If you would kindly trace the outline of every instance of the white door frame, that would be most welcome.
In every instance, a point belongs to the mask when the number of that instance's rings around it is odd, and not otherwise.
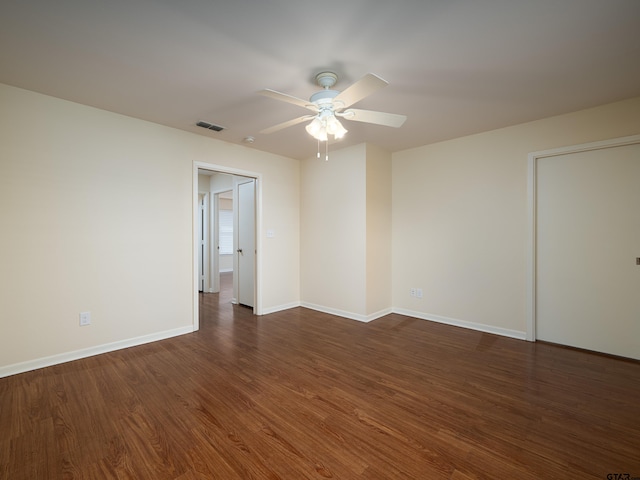
[[[530,153],[528,157],[528,239],[527,250],[528,254],[527,263],[527,310],[526,341],[536,341],[536,262],[537,214],[536,210],[537,200],[537,163],[539,159],[589,151],[636,144],[640,143],[640,134],[631,136],[602,141],[570,146]]]
[[[219,193],[212,193],[211,198],[210,216],[211,220],[210,236],[211,240],[210,245],[211,271],[210,293],[219,293],[220,287],[219,244]]]
[[[192,199],[192,264],[193,280],[192,284],[193,296],[193,331],[199,330],[199,290],[198,285],[199,279],[198,270],[198,217],[199,213],[198,190],[198,169],[253,178],[256,180],[255,191],[256,245],[255,296],[256,300],[254,308],[254,314],[259,315],[263,315],[262,300],[262,246],[261,237],[258,232],[261,232],[262,218],[262,174],[199,161],[193,161]]]
[[[202,199],[198,202],[199,214],[199,226],[198,239],[200,243],[198,248],[199,260],[199,288],[202,287],[202,291],[206,292],[210,291],[210,242],[211,238],[210,231],[210,218],[209,193],[199,194],[199,199],[202,194]]]

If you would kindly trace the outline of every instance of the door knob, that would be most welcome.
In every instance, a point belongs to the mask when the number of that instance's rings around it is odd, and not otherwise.
[[[243,250],[240,248],[241,249],[237,249],[237,252],[241,254],[242,254]]]

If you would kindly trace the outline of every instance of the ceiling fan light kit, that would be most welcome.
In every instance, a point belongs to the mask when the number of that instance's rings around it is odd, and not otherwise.
[[[308,133],[319,141],[328,141],[328,135],[333,135],[335,139],[339,139],[343,138],[347,131],[332,112],[326,109],[319,112],[319,113],[305,128]]]
[[[338,76],[332,72],[320,72],[315,78],[317,83],[322,89],[311,96],[309,102],[302,99],[269,89],[261,90],[260,94],[303,107],[313,111],[315,115],[306,115],[293,119],[263,130],[259,133],[267,134],[310,120],[312,120],[304,129],[319,142],[328,142],[330,134],[336,139],[343,138],[348,131],[341,123],[337,117],[347,120],[369,123],[398,128],[405,122],[406,116],[366,110],[351,109],[345,110],[347,108],[387,85],[386,81],[374,74],[369,73],[342,92],[330,89],[337,83]]]

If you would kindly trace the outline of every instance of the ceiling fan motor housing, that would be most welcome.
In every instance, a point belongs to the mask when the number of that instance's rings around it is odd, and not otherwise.
[[[319,105],[330,103],[334,100],[333,99],[341,92],[334,90],[327,89],[319,91],[313,94],[310,98],[311,103]]]

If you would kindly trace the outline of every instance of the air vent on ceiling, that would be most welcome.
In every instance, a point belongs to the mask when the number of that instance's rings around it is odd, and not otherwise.
[[[216,131],[217,132],[224,130],[224,127],[206,122],[202,121],[199,121],[196,125],[200,127]]]

